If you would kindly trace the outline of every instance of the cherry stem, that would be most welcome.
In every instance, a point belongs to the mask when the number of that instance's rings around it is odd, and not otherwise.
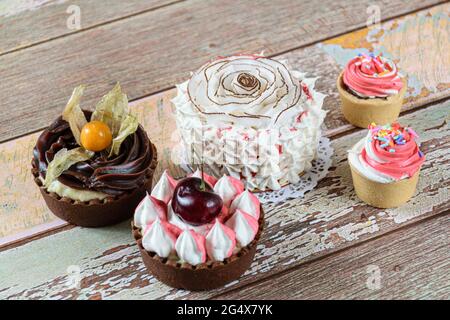
[[[201,191],[205,191],[206,189],[206,187],[204,177],[204,163],[203,159],[204,145],[203,134],[203,130],[202,132],[202,152],[200,168],[201,170],[201,183],[200,187]]]
[[[201,183],[200,187],[201,191],[205,191],[206,187],[204,178],[204,174],[203,163],[202,161],[200,168],[201,166]]]

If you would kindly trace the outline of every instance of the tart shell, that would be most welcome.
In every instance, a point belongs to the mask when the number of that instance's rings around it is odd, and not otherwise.
[[[142,236],[139,229],[134,226],[133,222],[131,223],[133,236],[138,246],[144,263],[148,271],[156,278],[160,281],[172,287],[182,289],[194,291],[209,290],[223,286],[228,283],[239,278],[250,266],[255,256],[256,248],[264,226],[264,214],[262,206],[260,210],[259,227],[258,231],[252,242],[235,254],[226,259],[222,262],[213,262],[205,263],[194,266],[187,263],[178,263],[175,261],[160,257],[155,253],[146,251],[142,245]]]
[[[72,224],[84,227],[101,227],[118,223],[132,217],[134,213],[134,210],[146,193],[151,190],[154,171],[157,165],[157,148],[150,142],[152,149],[153,157],[151,163],[147,169],[144,183],[131,192],[115,197],[108,197],[102,200],[92,200],[84,202],[75,201],[66,197],[61,197],[55,193],[47,191],[40,180],[38,170],[33,165],[31,170],[34,177],[34,181],[39,187],[42,195],[49,209],[58,217]]]
[[[337,86],[341,100],[341,110],[346,120],[355,126],[362,128],[366,128],[373,122],[380,124],[386,124],[394,122],[398,119],[407,87],[406,80],[402,77],[403,87],[398,94],[390,96],[385,99],[379,98],[370,98],[366,99],[360,98],[348,92],[343,82],[343,71],[337,79]]]
[[[389,183],[380,183],[367,178],[351,165],[350,166],[352,178],[355,191],[359,199],[368,204],[374,207],[381,208],[393,208],[401,206],[412,198],[416,190],[416,188],[419,178],[420,168],[412,177]]]

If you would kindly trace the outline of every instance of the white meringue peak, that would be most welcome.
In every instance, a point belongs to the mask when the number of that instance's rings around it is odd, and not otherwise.
[[[225,206],[229,207],[234,198],[240,194],[244,191],[244,186],[243,182],[233,177],[224,174],[217,182],[214,187],[214,191],[221,197]]]
[[[158,217],[154,222],[146,228],[142,241],[142,245],[146,251],[155,252],[159,257],[167,258],[175,249],[176,239],[176,235],[172,233],[171,229],[166,221],[161,221]]]
[[[236,239],[235,232],[231,229],[223,224],[216,218],[216,221],[206,237],[206,250],[208,255],[211,260],[216,261],[222,261],[226,258],[231,256],[236,245]]]
[[[153,189],[151,193],[152,196],[159,200],[163,201],[167,204],[169,202],[173,195],[174,190],[177,184],[177,181],[165,170],[161,176],[159,180]]]
[[[139,204],[135,210],[134,219],[134,225],[139,228],[143,228],[154,221],[158,218],[162,220],[167,220],[167,205],[162,201],[155,198],[151,196],[147,193],[143,200]]]
[[[206,262],[206,256],[205,237],[199,234],[192,230],[186,230],[181,233],[176,242],[175,247],[177,253],[179,258],[183,261],[188,263],[192,265],[197,265]]]
[[[235,198],[232,203],[230,209],[230,213],[234,213],[235,211],[239,209],[250,215],[257,220],[259,219],[260,215],[260,203],[256,196],[247,189]]]
[[[212,176],[207,174],[204,171],[203,176],[204,180],[212,187],[214,187],[217,181],[217,179]],[[192,174],[188,176],[191,177],[196,177],[201,179],[202,178],[202,174],[200,170],[198,169]]]
[[[242,247],[247,246],[254,238],[257,232],[259,227],[258,222],[255,218],[241,210],[237,209],[235,213],[231,217],[225,224],[235,232],[237,241],[239,242]]]

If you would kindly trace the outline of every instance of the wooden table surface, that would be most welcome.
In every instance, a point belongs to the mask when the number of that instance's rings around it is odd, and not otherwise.
[[[130,1],[75,1],[81,13],[80,29],[68,28],[74,1],[58,0],[0,0],[0,258],[0,299],[233,299],[237,298],[306,299],[342,298],[347,299],[450,299],[450,293],[450,194],[450,4],[445,1],[431,0],[269,1],[172,0]],[[108,228],[92,229],[74,227],[54,217],[44,203],[30,175],[31,151],[37,136],[62,110],[73,88],[82,82],[89,86],[81,105],[89,107],[116,82],[120,81],[131,102],[132,108],[158,148],[161,157],[155,180],[166,167],[176,175],[180,173],[170,157],[178,142],[170,99],[175,95],[174,85],[188,78],[190,72],[214,56],[262,52],[269,56],[288,59],[294,67],[316,77],[318,90],[327,94],[323,107],[329,112],[325,121],[325,135],[331,139],[335,153],[330,171],[315,189],[301,198],[274,205],[265,205],[267,227],[258,246],[255,260],[249,270],[238,280],[220,289],[204,292],[191,292],[173,289],[162,284],[147,273],[130,233],[128,221]],[[355,196],[345,152],[366,133],[347,123],[340,112],[335,80],[346,62],[358,52],[379,51],[395,60],[408,81],[408,89],[400,120],[420,132],[423,151],[427,155],[415,197],[401,208],[382,210],[365,205]],[[381,23],[367,26],[368,17],[379,9]],[[81,279],[79,287],[69,286],[75,269]]]

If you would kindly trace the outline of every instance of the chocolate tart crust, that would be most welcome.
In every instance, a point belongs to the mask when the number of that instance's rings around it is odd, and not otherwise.
[[[103,200],[96,199],[84,202],[75,201],[66,197],[61,197],[55,193],[47,191],[40,180],[38,170],[33,165],[31,170],[35,182],[39,187],[42,195],[49,209],[58,217],[72,224],[84,227],[101,227],[118,223],[132,217],[136,207],[145,195],[147,191],[151,191],[154,171],[157,165],[157,148],[150,142],[152,149],[153,157],[151,162],[146,171],[146,178],[143,184],[137,187],[133,192],[124,194],[116,197],[108,197]]]
[[[142,236],[138,228],[135,227],[133,221],[131,224],[133,237],[134,237],[138,246],[144,263],[148,271],[156,278],[160,281],[172,287],[182,289],[194,291],[209,290],[223,286],[228,283],[239,278],[250,266],[254,258],[257,245],[264,227],[264,213],[261,205],[258,231],[252,242],[235,254],[226,259],[222,262],[217,262],[205,263],[194,266],[187,263],[180,263],[160,257],[155,253],[146,251],[142,245]]]

